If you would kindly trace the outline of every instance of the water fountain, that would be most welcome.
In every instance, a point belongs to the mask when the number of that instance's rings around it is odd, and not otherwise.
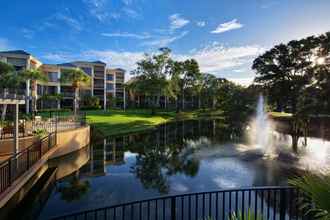
[[[252,147],[253,147],[260,150],[266,157],[273,157],[275,154],[275,150],[273,144],[273,129],[272,122],[268,119],[268,115],[266,111],[265,110],[264,97],[260,94],[256,111],[256,116],[252,121],[250,124],[250,129],[249,134],[250,140]]]

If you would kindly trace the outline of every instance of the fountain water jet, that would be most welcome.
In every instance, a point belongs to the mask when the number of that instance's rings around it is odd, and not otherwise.
[[[257,107],[256,112],[256,116],[250,125],[251,125],[251,130],[249,134],[252,146],[262,151],[263,155],[267,157],[272,157],[275,155],[275,151],[273,145],[273,129],[272,122],[268,119],[268,115],[265,109],[264,99],[262,95],[260,95],[259,98]]]

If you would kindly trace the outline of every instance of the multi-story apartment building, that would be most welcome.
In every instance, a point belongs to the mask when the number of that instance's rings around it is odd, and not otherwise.
[[[6,62],[12,64],[16,70],[20,70],[29,69],[39,68],[42,64],[38,59],[34,57],[30,54],[25,51],[21,50],[16,50],[12,51],[8,51],[0,52],[0,61]],[[29,98],[30,94],[30,82],[27,81],[26,83],[21,85],[19,89],[19,94],[24,94],[26,97],[26,102],[25,106],[26,112],[30,112],[31,99]]]
[[[60,82],[61,72],[63,69],[74,68],[80,68],[91,77],[91,83],[89,87],[83,88],[80,92],[81,96],[88,94],[99,98],[101,104],[105,109],[107,106],[108,94],[111,93],[115,96],[117,95],[116,86],[117,72],[113,73],[106,69],[106,64],[100,61],[91,62],[85,61],[77,61],[59,64],[43,64],[37,59],[27,52],[21,50],[9,51],[0,52],[0,60],[11,64],[18,70],[40,68],[48,77],[48,82],[38,82],[37,89],[37,99],[45,95],[49,95],[62,94],[63,98],[61,101],[50,100],[38,102],[38,108],[52,108],[71,107],[74,95],[73,89],[71,85]],[[31,95],[29,82],[25,82],[20,89],[20,93],[27,96],[26,112],[30,112],[31,108],[31,100],[30,95]],[[119,74],[118,88],[123,88],[124,76],[125,71],[121,70]],[[119,89],[118,94],[120,95],[122,91]],[[111,74],[107,73],[111,72]]]
[[[113,100],[115,97],[117,107],[119,107],[123,106],[124,94],[125,73],[125,70],[118,68],[114,69],[107,69],[106,74],[106,80],[107,96],[108,98]],[[108,103],[111,105],[113,104]]]

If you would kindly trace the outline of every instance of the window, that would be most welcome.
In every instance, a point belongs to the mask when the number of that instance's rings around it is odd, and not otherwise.
[[[90,76],[91,76],[92,72],[92,69],[88,67],[81,67],[81,68],[84,72]]]
[[[49,72],[48,74],[48,78],[49,82],[58,82],[58,73],[54,72]]]
[[[107,83],[107,91],[112,91],[113,89],[113,84],[111,83]]]
[[[113,81],[113,74],[107,74],[107,80],[109,81]]]

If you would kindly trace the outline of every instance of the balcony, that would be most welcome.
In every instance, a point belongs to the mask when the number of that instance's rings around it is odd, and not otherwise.
[[[104,79],[104,72],[94,72],[94,78],[100,78]]]

